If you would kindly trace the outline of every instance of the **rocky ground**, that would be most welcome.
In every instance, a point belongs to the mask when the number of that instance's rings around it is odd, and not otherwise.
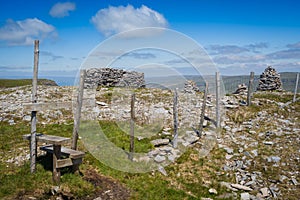
[[[227,197],[236,199],[297,199],[300,195],[299,183],[300,161],[300,133],[299,102],[288,104],[287,102],[292,99],[291,95],[283,92],[279,93],[274,92],[269,94],[265,92],[255,93],[251,107],[245,106],[246,94],[238,94],[226,96],[222,99],[222,105],[224,112],[222,124],[222,130],[215,129],[214,125],[209,121],[205,121],[205,129],[200,139],[191,127],[196,128],[199,121],[199,112],[201,108],[203,95],[199,93],[188,93],[179,93],[179,126],[182,130],[179,137],[179,143],[184,146],[188,146],[197,150],[198,156],[203,158],[209,154],[213,154],[215,149],[223,151],[225,156],[219,160],[221,174],[231,178],[233,182],[219,182],[228,189]],[[139,89],[141,90],[136,90],[136,114],[138,125],[158,123],[161,129],[156,139],[151,142],[156,147],[148,153],[147,158],[162,164],[166,162],[174,163],[181,153],[172,147],[171,141],[173,132],[173,113],[172,106],[173,94],[169,91]],[[95,92],[91,91],[86,92],[83,110],[83,118],[103,120],[127,121],[130,117],[130,100],[127,92],[102,88]],[[0,121],[6,121],[12,126],[23,121],[30,123],[30,111],[23,110],[23,103],[29,103],[31,98],[31,88],[27,86],[12,88],[0,90]],[[74,87],[56,87],[40,86],[38,92],[39,102],[72,102]],[[38,113],[38,123],[71,123],[73,116],[71,106],[55,110],[47,110]],[[13,153],[14,156],[2,157],[1,162],[21,164],[28,159],[28,150],[24,151],[25,147],[20,147],[17,153]],[[212,118],[215,110],[213,96],[207,100],[208,107],[206,115]],[[215,194],[219,192],[215,188],[210,188],[210,193]],[[159,171],[168,176],[163,167]],[[124,188],[124,195],[128,197],[128,191]]]

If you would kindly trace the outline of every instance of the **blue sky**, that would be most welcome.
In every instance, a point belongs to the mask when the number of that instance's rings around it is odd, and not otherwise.
[[[270,64],[280,72],[289,71],[300,71],[300,1],[282,0],[254,0],[250,1],[234,0],[189,0],[181,1],[161,0],[157,1],[149,0],[124,1],[108,0],[84,0],[65,1],[45,0],[41,1],[35,0],[0,0],[0,77],[31,75],[33,60],[33,39],[40,39],[40,75],[57,76],[70,76],[75,74],[92,49],[111,36],[122,31],[150,26],[168,28],[183,33],[197,42],[207,51],[222,74],[227,75],[248,74],[252,71],[259,75]],[[146,63],[151,62],[152,56],[138,56]]]

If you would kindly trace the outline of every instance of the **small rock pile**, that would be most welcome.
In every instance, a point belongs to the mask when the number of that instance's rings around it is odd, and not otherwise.
[[[261,75],[260,74],[259,84],[257,88],[257,90],[264,91],[278,90],[282,90],[282,83],[280,78],[280,74],[277,73],[275,69],[270,66],[269,65]]]
[[[187,80],[184,85],[184,91],[183,89],[184,93],[186,93],[195,94],[195,93],[200,91],[200,90],[197,86],[195,82],[192,80]]]
[[[243,83],[244,84],[239,84],[237,89],[236,90],[233,94],[235,94],[246,95],[248,91],[247,85]]]
[[[99,86],[112,87],[116,86],[119,87],[126,87],[124,86],[138,88],[145,87],[144,73],[141,73],[133,71],[126,71],[121,69],[105,68],[92,68],[87,70],[85,82],[85,87],[87,88],[91,88]]]

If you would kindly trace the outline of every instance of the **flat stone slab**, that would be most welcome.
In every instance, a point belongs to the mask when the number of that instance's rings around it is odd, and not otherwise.
[[[169,139],[155,139],[157,140],[152,140],[151,143],[152,144],[155,146],[158,146],[165,145],[169,144]]]

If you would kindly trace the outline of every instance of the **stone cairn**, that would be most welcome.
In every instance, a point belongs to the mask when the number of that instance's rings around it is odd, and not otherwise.
[[[187,80],[185,83],[184,87],[184,91],[183,89],[184,93],[186,93],[195,94],[195,93],[200,91],[200,90],[197,86],[195,82],[192,80]]]
[[[280,78],[280,74],[277,73],[275,69],[270,66],[269,65],[261,75],[260,74],[259,84],[257,88],[257,90],[263,91],[278,90],[282,90],[282,83]]]
[[[112,87],[131,87],[138,88],[145,87],[145,84],[144,73],[141,73],[133,71],[126,71],[121,69],[107,68],[92,68],[87,70],[85,81],[85,88],[91,88],[99,86]]]
[[[248,89],[247,85],[243,83],[241,84],[239,84],[238,87],[235,92],[232,93],[234,94],[247,95]]]

